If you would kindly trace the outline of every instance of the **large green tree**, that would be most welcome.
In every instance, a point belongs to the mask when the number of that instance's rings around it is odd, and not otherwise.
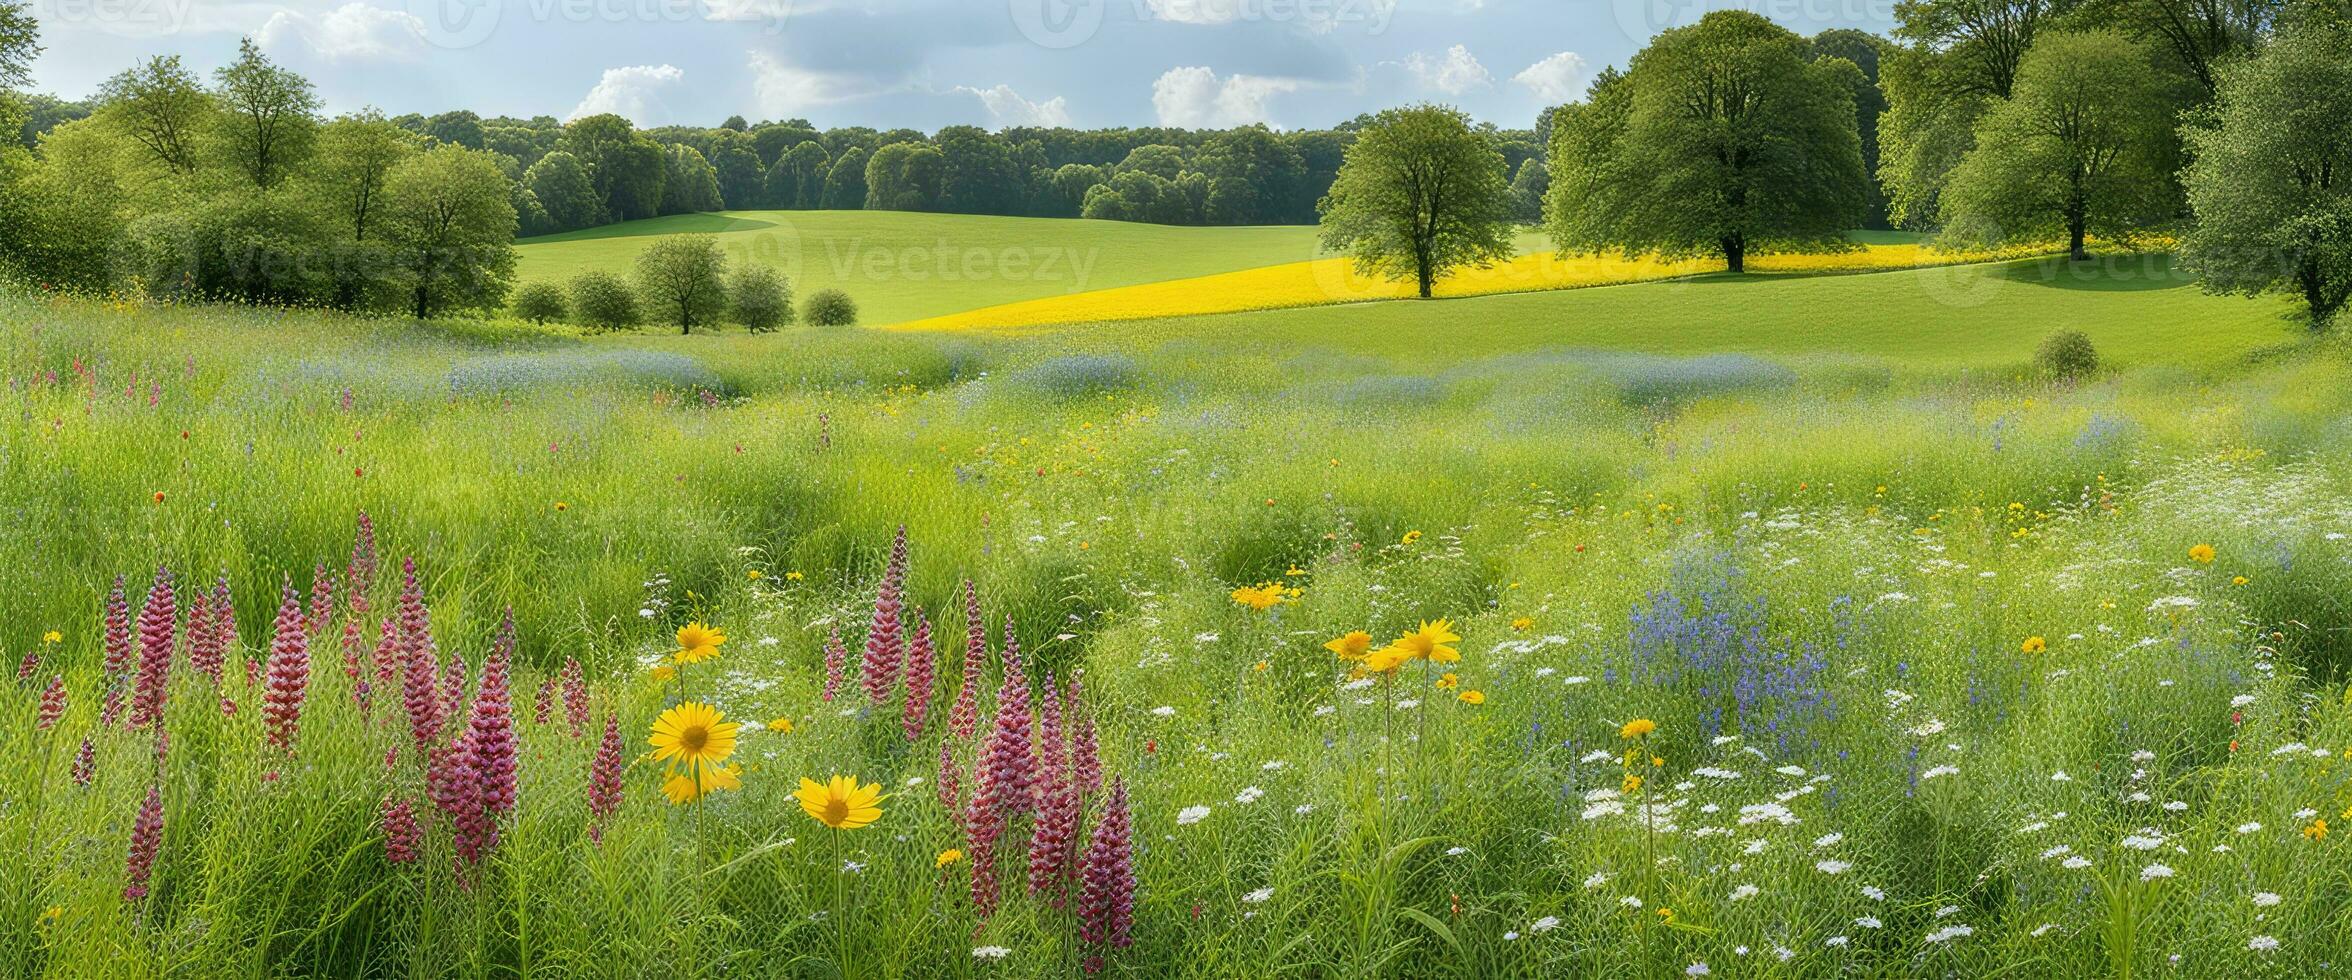
[[[702,154],[690,146],[680,144],[669,146],[661,213],[672,214],[720,211],[724,207],[715,171]]]
[[[151,58],[103,82],[98,92],[102,107],[99,115],[145,150],[150,157],[172,171],[183,174],[194,174],[199,164],[199,140],[216,110],[213,100],[176,55]]]
[[[851,146],[842,151],[834,160],[824,180],[821,204],[825,210],[855,210],[864,208],[867,196],[866,174],[869,162],[869,152],[861,147]]]
[[[867,163],[865,208],[879,210],[930,211],[938,208],[945,172],[945,159],[938,149],[923,143],[902,141],[886,145],[875,151]]]
[[[31,62],[41,53],[38,26],[28,5],[18,0],[0,0],[0,90],[19,88],[29,84]]]
[[[2083,16],[2095,22],[2110,23],[2133,38],[2157,44],[2168,62],[2198,84],[2207,99],[2216,94],[2222,70],[2234,59],[2251,54],[2262,42],[2281,13],[2289,6],[2288,0],[2087,0]]]
[[[2116,32],[2046,32],[2020,67],[2010,98],[1994,100],[1974,130],[1974,146],[1955,168],[1941,197],[1939,215],[1945,243],[1966,246],[2064,237],[2075,260],[2087,258],[2086,239],[2089,234],[2126,238],[2169,215],[2176,198],[2170,176],[2172,125],[2171,103],[2145,49]]]
[[[730,299],[726,286],[727,258],[712,235],[676,235],[659,238],[638,255],[636,266],[638,290],[652,314],[679,327],[682,334],[690,334],[695,324],[713,324],[726,310]]]
[[[385,120],[380,113],[371,109],[332,120],[320,129],[315,156],[306,167],[302,179],[313,186],[322,210],[336,223],[338,234],[348,242],[335,277],[335,304],[343,309],[358,307],[381,265],[380,234],[385,192],[393,170],[415,150],[416,137]]]
[[[231,164],[257,187],[272,188],[310,154],[317,133],[319,101],[307,79],[268,60],[251,38],[241,39],[238,58],[215,72],[215,95],[221,107],[218,127]]]
[[[604,205],[594,186],[587,168],[571,153],[559,150],[544,155],[525,172],[523,181],[539,201],[555,231],[567,231],[591,226],[603,222]]]
[[[2328,325],[2352,294],[2352,29],[2340,24],[2315,24],[2286,31],[2259,57],[2223,70],[2212,121],[2187,130],[2194,160],[2184,176],[2194,220],[2183,242],[2183,257],[2207,291],[2251,295],[2280,291],[2299,296],[2314,330]]]
[[[1509,185],[1502,156],[1460,110],[1428,104],[1383,111],[1372,118],[1349,149],[1321,209],[1321,241],[1325,247],[1351,256],[1361,274],[1415,280],[1420,297],[1430,298],[1435,282],[1457,268],[1488,265],[1512,255]]]
[[[1809,40],[1813,57],[1839,57],[1854,63],[1859,70],[1851,86],[1855,109],[1856,129],[1865,176],[1878,173],[1881,155],[1879,129],[1880,121],[1888,106],[1881,80],[1882,64],[1898,52],[1892,43],[1876,35],[1854,29],[1834,29],[1821,32]],[[1864,223],[1866,227],[1887,228],[1886,202],[1875,179],[1866,180],[1869,208]]]
[[[491,154],[444,142],[429,151],[410,156],[393,168],[386,183],[384,235],[414,316],[422,319],[453,310],[495,310],[502,305],[516,266],[513,240],[518,223],[505,176]]]
[[[1805,40],[1756,14],[1728,10],[1707,15],[1697,24],[1660,33],[1622,75],[1604,73],[1586,104],[1568,107],[1554,117],[1547,229],[1562,252],[1611,251],[1676,259],[1718,254],[1730,271],[1741,272],[1748,254],[1847,247],[1845,232],[1863,219],[1868,199],[1852,99],[1858,68],[1841,57],[1811,58]]]
[[[1892,35],[1908,47],[1881,62],[1877,78],[1887,103],[1875,134],[1880,148],[1873,174],[1878,180],[1890,222],[1898,227],[1931,228],[1939,212],[1941,195],[1952,170],[1973,146],[1975,124],[1992,101],[2009,97],[2019,66],[2039,35],[2072,11],[2082,0],[1904,0],[1896,5],[1897,26]]]
[[[636,132],[629,120],[614,114],[599,114],[580,118],[568,124],[556,148],[571,154],[587,167],[607,221],[623,221],[656,216],[660,211],[668,165],[667,157],[660,145]]]

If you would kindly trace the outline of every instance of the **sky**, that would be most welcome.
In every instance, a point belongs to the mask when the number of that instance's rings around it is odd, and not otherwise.
[[[30,0],[47,51],[34,65],[33,89],[76,99],[90,95],[105,78],[152,54],[174,54],[205,75],[234,56],[240,36],[252,36],[273,59],[310,77],[330,114],[373,106],[391,115],[471,109],[485,116],[620,114],[642,126],[715,125],[729,116],[932,131],[953,124],[1222,127],[1262,122],[1279,129],[1323,128],[1368,111],[1423,101],[1451,104],[1505,128],[1530,128],[1541,108],[1580,98],[1595,71],[1624,62],[1659,30],[1691,23],[1709,8],[1748,8],[1806,35],[1837,26],[1887,31],[1895,0],[282,0]]]

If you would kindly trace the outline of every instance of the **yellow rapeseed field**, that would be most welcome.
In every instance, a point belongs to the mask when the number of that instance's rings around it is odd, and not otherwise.
[[[1415,290],[1411,281],[1392,281],[1358,275],[1350,259],[1333,257],[1212,275],[1083,292],[998,305],[899,324],[897,329],[1018,331],[1023,328],[1325,305],[1413,297]],[[1483,269],[1466,269],[1438,283],[1435,293],[1442,298],[1633,283],[1720,271],[1722,260],[1711,257],[1670,262],[1649,258],[1629,259],[1616,255],[1568,256],[1538,251]],[[2046,246],[1979,252],[1934,251],[1916,243],[1867,245],[1847,252],[1750,256],[1746,268],[1758,273],[1824,273],[1878,271],[1984,261],[2047,253]]]

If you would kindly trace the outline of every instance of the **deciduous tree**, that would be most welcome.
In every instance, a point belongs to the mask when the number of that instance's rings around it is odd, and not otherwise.
[[[1463,113],[1450,107],[1423,105],[1379,112],[1351,147],[1321,208],[1321,240],[1325,247],[1349,255],[1363,274],[1415,280],[1420,297],[1430,298],[1435,281],[1462,266],[1485,266],[1512,254],[1509,188],[1501,156]]]

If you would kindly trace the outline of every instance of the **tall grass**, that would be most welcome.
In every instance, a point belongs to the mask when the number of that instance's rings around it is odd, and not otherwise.
[[[1332,337],[1321,351],[1139,340],[1079,358],[1057,341],[799,330],[770,338],[571,338],[202,308],[146,310],[0,297],[0,569],[0,650],[39,658],[0,724],[0,961],[11,975],[835,975],[844,930],[855,976],[1067,976],[1083,962],[1070,911],[1016,894],[984,920],[968,901],[960,829],[936,798],[939,721],[914,744],[858,694],[820,701],[826,632],[861,641],[894,528],[913,542],[909,602],[960,652],[962,580],[974,580],[991,623],[1011,622],[1034,678],[1081,668],[1105,763],[1134,794],[1140,889],[1134,944],[1104,956],[1114,975],[1411,976],[1712,975],[2320,975],[2347,948],[2343,667],[2352,558],[2347,369],[2326,350],[2193,374],[2146,366],[2066,388],[1868,359],[1674,357],[1542,343],[1425,366],[1397,353],[1412,337]],[[101,605],[116,574],[137,594],[157,567],[233,583],[245,658],[258,654],[280,586],[349,556],[356,513],[371,514],[387,567],[417,557],[442,651],[479,666],[505,609],[521,623],[521,800],[490,863],[462,888],[440,832],[413,867],[385,863],[377,807],[413,779],[385,691],[363,719],[332,649],[320,652],[294,756],[264,749],[254,689],[233,669],[219,691],[183,668],[174,681],[162,766],[151,737],[101,725]],[[661,800],[658,764],[637,760],[603,844],[588,841],[584,779],[604,714],[616,711],[633,755],[679,685],[651,672],[689,617],[729,631],[722,657],[689,670],[692,692],[745,722],[743,786],[694,811]],[[1353,681],[1322,643],[1355,628],[1384,639],[1443,616],[1462,634],[1462,662]],[[843,837],[850,873],[790,796],[798,778],[843,772],[885,785],[884,819]],[[150,785],[162,785],[167,815],[152,897],[122,901],[129,826]],[[532,694],[569,657],[594,677],[589,737],[532,720]],[[34,700],[55,673],[73,702],[55,729],[36,730]],[[1255,613],[1228,594],[1264,580],[1297,586],[1297,598]],[[1635,759],[1617,729],[1636,716],[1659,725]],[[82,737],[97,750],[89,787],[70,777]],[[943,707],[960,673],[943,655]]]

